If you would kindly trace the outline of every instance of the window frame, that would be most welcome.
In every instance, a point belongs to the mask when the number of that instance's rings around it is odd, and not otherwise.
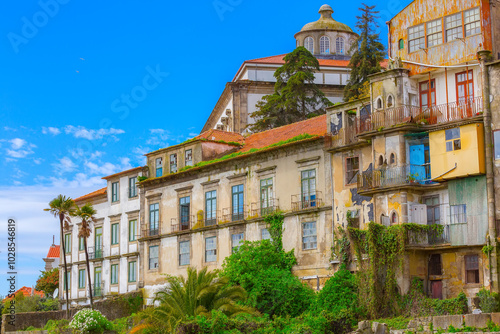
[[[193,160],[192,149],[189,149],[185,150],[185,166],[193,166]],[[188,158],[189,156],[189,160]]]
[[[190,195],[188,195],[183,197],[179,198],[179,223],[182,230],[185,229],[182,227],[187,225],[188,229],[189,228],[190,220],[190,206],[191,204],[190,199]],[[187,209],[187,215],[185,210],[185,209]]]
[[[231,217],[232,221],[240,221],[244,219],[244,184],[239,184],[231,187]]]
[[[235,233],[231,234],[231,250],[233,254],[237,252],[244,241],[245,241],[244,232],[239,232],[241,233]],[[235,240],[235,238],[237,235],[239,239]],[[237,245],[235,245],[235,242],[237,242]]]
[[[119,202],[120,198],[119,197],[119,181],[115,182],[112,182],[111,187],[112,188],[111,201],[113,203]]]
[[[260,179],[260,206],[261,216],[265,216],[273,210],[274,204],[274,182],[273,177],[268,177],[270,178]]]
[[[210,190],[205,192],[205,226],[211,226],[216,225],[217,221],[217,190]],[[210,211],[210,216],[209,214]]]
[[[336,43],[336,50],[337,54],[345,55],[343,54],[347,53],[345,51],[345,39],[343,37],[339,36],[340,37],[337,37],[335,41]],[[339,44],[341,44],[341,46],[339,49]],[[340,48],[340,52],[339,50]]]
[[[474,99],[474,79],[473,70],[468,70],[468,75],[467,77],[466,71],[463,71],[455,74],[456,94],[456,99],[457,103],[462,103],[469,102],[469,100]],[[460,87],[464,87],[464,96],[462,97],[459,96],[459,89]],[[459,81],[459,76],[465,76],[466,79],[464,80]]]
[[[179,266],[189,266],[190,264],[190,251],[191,249],[189,240],[182,240],[184,241],[179,241]],[[185,251],[183,254],[183,245],[187,245],[187,254]],[[187,263],[182,261],[186,261],[187,259]]]
[[[300,172],[301,178],[301,208],[316,207],[318,203],[317,202],[318,198],[317,197],[317,172],[315,167],[311,169],[303,170]],[[307,191],[304,189],[307,188]]]
[[[436,105],[437,96],[436,95],[436,86],[435,79],[431,79],[430,82],[430,90],[429,87],[429,80],[424,80],[426,81],[419,82],[419,100],[420,108],[429,108]],[[427,103],[424,107],[422,104],[422,98],[423,96],[427,96]],[[423,84],[424,85],[427,84],[428,86],[426,90],[422,89]],[[430,105],[429,103],[430,100]]]
[[[163,174],[163,158],[160,157],[155,159],[155,176],[157,177],[161,177]]]
[[[206,237],[205,240],[205,263],[217,262],[217,238],[216,236],[212,236],[210,237]],[[207,241],[209,240],[214,240],[213,244],[214,246],[214,248],[207,249]],[[211,254],[209,254],[209,252],[214,252]],[[210,257],[210,261],[209,259]],[[212,259],[213,257],[213,261]]]
[[[443,18],[438,18],[440,19],[437,19],[426,22],[425,26],[426,40],[426,46],[427,48],[437,46],[443,44]],[[439,21],[439,30],[434,30],[431,32],[429,32],[429,29],[434,29],[438,28],[438,26],[435,26],[429,27],[429,24],[437,23]],[[431,36],[433,38],[434,44],[430,45],[429,41],[430,41]],[[434,39],[434,36],[438,37]]]
[[[137,185],[136,185],[138,177],[136,176],[132,177],[129,177],[129,198],[134,198],[138,196],[137,189]]]
[[[150,245],[148,249],[148,269],[151,270],[155,270],[159,269],[159,245]],[[155,250],[156,254],[153,254],[157,256],[156,257],[152,257],[152,250]]]
[[[457,39],[460,39],[464,37],[463,15],[463,12],[460,12],[445,16],[444,17],[443,19],[444,23],[444,37],[446,43],[451,42]],[[459,17],[461,22],[457,25],[451,24],[447,21],[448,18],[452,18],[453,17]],[[457,33],[459,28],[460,30],[460,34],[454,33],[456,32],[451,33],[450,37],[448,31],[457,31]],[[459,19],[451,21],[452,22],[458,22],[458,20]],[[452,37],[456,37],[452,39],[449,38]],[[455,36],[460,36],[458,37]]]
[[[131,283],[137,282],[137,270],[136,261],[129,261],[128,264],[128,273],[127,271],[128,277],[128,282]],[[130,275],[133,274],[132,276]],[[134,268],[131,268],[132,267]]]
[[[261,231],[261,240],[268,240],[272,242],[272,238],[270,233],[268,229],[266,228],[262,228]],[[266,233],[269,237],[270,238],[265,238],[264,236]]]
[[[111,225],[111,245],[117,245],[119,244],[120,224],[118,223],[114,223],[112,224]]]
[[[477,34],[481,34],[482,27],[481,20],[481,12],[479,7],[469,9],[463,11],[463,22],[464,32],[463,30],[464,37],[467,37],[472,36]],[[477,10],[477,15],[478,19],[474,21],[468,22],[466,22],[467,18],[466,15],[470,12],[474,11]],[[467,32],[468,31],[467,26],[473,25],[474,23],[475,27],[474,29],[478,29],[479,31],[468,35]],[[476,15],[475,13],[474,16]]]
[[[460,127],[456,127],[454,128],[446,129],[445,132],[445,144],[446,152],[452,152],[456,151],[461,150],[461,134]],[[450,138],[448,138],[448,133],[452,133],[451,130],[458,130],[458,136],[456,137],[454,136]]]
[[[450,225],[463,224],[467,224],[467,205],[465,204],[451,204],[449,205],[450,211]]]
[[[66,233],[64,239],[65,251],[66,255],[69,254],[71,254],[72,242],[71,243],[72,234],[70,233]]]
[[[307,36],[304,40],[304,47],[310,52],[314,54],[314,38],[311,36]],[[308,48],[307,45],[309,39],[311,43],[311,49]]]
[[[178,170],[178,162],[177,153],[172,153],[174,154],[170,154],[169,159],[169,169],[170,173],[176,173]]]
[[[331,52],[331,42],[329,37],[325,35],[324,35],[320,37],[320,54],[324,55],[325,54],[330,54]],[[327,46],[329,47],[326,47]]]
[[[400,40],[399,38],[398,45],[398,49],[400,50],[404,50],[404,47],[405,43],[403,38],[401,38]]]
[[[110,265],[110,283],[111,285],[115,285],[118,284],[119,270],[119,264],[117,263]]]
[[[301,237],[302,245],[302,250],[312,250],[317,249],[317,223],[316,221],[313,221],[309,222],[302,222],[302,239]],[[310,230],[311,230],[311,227],[307,228],[307,226],[313,226],[314,228],[314,234],[305,234],[305,231]],[[304,241],[308,238],[313,238],[311,239],[315,241]],[[311,244],[311,247],[307,247],[306,244]],[[310,225],[307,224],[312,224]]]
[[[133,242],[137,241],[137,219],[132,219],[130,220],[129,221],[129,230],[128,228],[129,236],[129,242]],[[133,234],[131,233],[132,231],[132,226],[133,228]]]
[[[411,53],[419,51],[426,48],[426,31],[425,22],[420,24],[409,27],[407,31],[408,37],[408,53]],[[420,46],[418,49],[414,49],[417,45]],[[413,30],[418,28],[419,30],[417,31],[413,31]],[[415,37],[416,36],[414,35],[418,33],[419,34]],[[423,48],[421,47],[423,44]],[[418,43],[415,42],[418,41]]]
[[[344,164],[345,168],[345,185],[348,185],[357,184],[357,175],[359,175],[360,169],[360,159],[359,155],[355,155],[357,156],[347,157],[346,156]],[[353,168],[348,170],[349,166],[348,161],[356,159],[357,159],[357,169]],[[349,182],[353,180],[354,179],[356,179],[352,182]]]
[[[79,269],[78,285],[78,289],[85,289],[86,285],[86,280],[85,269]]]
[[[159,202],[155,202],[157,203],[151,203],[149,206],[149,232],[158,230],[158,234],[159,232],[160,221],[159,208]]]
[[[63,283],[62,281],[63,287],[63,291],[71,291],[71,270],[70,270],[66,272],[66,275],[64,275],[64,271],[62,271],[63,279]],[[66,281],[67,283],[67,290],[66,287]]]
[[[79,237],[79,251],[83,251],[85,250],[85,246],[84,237]]]
[[[480,278],[479,259],[479,255],[475,254],[468,254],[464,256],[465,280],[466,285],[467,284],[480,284]],[[474,272],[474,281],[469,281],[469,277],[468,273],[470,272]],[[472,260],[470,259],[476,259],[474,260],[470,261]],[[475,268],[470,268],[473,267]]]

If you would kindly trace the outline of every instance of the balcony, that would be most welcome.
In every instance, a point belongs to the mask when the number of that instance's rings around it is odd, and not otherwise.
[[[408,230],[407,233],[407,245],[410,247],[422,247],[435,245],[446,244],[450,244],[450,225],[446,224],[447,225],[443,225],[443,233],[438,233],[435,229],[431,229],[428,231],[424,231],[420,232]]]
[[[337,149],[345,146],[349,146],[362,143],[365,143],[365,141],[360,141],[357,136],[356,127],[351,125],[351,127],[343,128],[339,129],[337,133],[333,134],[329,137],[328,136],[326,144],[327,148]]]
[[[161,222],[157,222],[157,223],[143,227],[142,232],[142,237],[155,237],[161,235]]]
[[[179,218],[172,218],[171,221],[171,232],[173,233],[183,231],[191,230],[196,223],[196,220],[194,215],[185,215],[187,216],[182,216],[178,219]]]
[[[214,210],[216,211],[211,211],[210,213],[206,212],[205,211],[204,224],[205,227],[218,225],[217,224],[220,222],[220,211],[218,210]]]
[[[356,118],[356,132],[358,134],[385,129],[400,125],[434,125],[447,123],[471,118],[480,114],[483,110],[483,104],[482,97],[479,97],[438,105],[423,107],[404,105],[385,109],[381,111],[376,111],[369,115],[360,116]]]
[[[241,221],[247,218],[248,217],[249,209],[247,205],[241,205],[236,207],[224,208],[222,211],[222,222],[232,222]]]
[[[270,198],[266,201],[258,202],[251,203],[250,210],[250,215],[249,219],[253,219],[261,217],[264,217],[268,215],[276,212],[280,210],[279,207],[279,199],[274,198]]]
[[[102,282],[98,283],[96,283],[92,284],[92,296],[95,297],[102,297],[104,294],[104,283]]]
[[[291,196],[291,205],[292,211],[298,211],[310,209],[316,209],[323,205],[322,197],[322,193],[318,191],[315,192],[305,193]]]
[[[103,249],[101,245],[101,247],[94,248],[96,247],[89,247],[88,252],[89,261],[90,260],[98,260],[103,258]]]
[[[358,192],[365,191],[372,191],[381,188],[404,186],[417,186],[430,183],[429,177],[430,173],[428,164],[424,165],[415,165],[407,164],[400,166],[392,167],[384,169],[378,169],[359,173],[357,179],[357,186]]]

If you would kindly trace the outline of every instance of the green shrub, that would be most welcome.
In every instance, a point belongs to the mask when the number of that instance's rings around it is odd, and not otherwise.
[[[484,288],[482,288],[476,295],[479,299],[479,307],[482,311],[484,313],[491,313],[499,311],[499,303],[498,301],[499,297],[498,293],[493,292],[493,293],[488,290]]]
[[[63,319],[59,320],[49,320],[45,325],[43,329],[48,331],[48,334],[60,334],[64,332],[69,329],[69,324],[70,322],[66,319]]]
[[[82,309],[75,314],[69,326],[69,327],[78,331],[82,333],[89,333],[94,332],[101,333],[105,330],[112,330],[112,322],[108,321],[106,317],[96,310],[86,309]]]

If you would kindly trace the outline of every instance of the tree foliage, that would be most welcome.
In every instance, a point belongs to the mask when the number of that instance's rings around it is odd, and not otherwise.
[[[285,64],[276,70],[274,76],[277,80],[275,84],[275,90],[273,94],[264,96],[256,105],[257,110],[250,115],[256,122],[249,126],[251,130],[256,132],[266,130],[304,120],[327,112],[325,108],[331,104],[324,94],[314,83],[314,75],[315,71],[319,71],[319,62],[305,47],[299,47],[284,57]]]
[[[47,295],[53,296],[52,295],[59,286],[59,268],[54,268],[48,271],[42,271],[36,283],[35,290],[39,291],[43,291]]]
[[[358,283],[355,275],[350,272],[343,264],[340,269],[330,278],[326,281],[325,285],[318,295],[317,304],[318,311],[323,310],[327,310],[335,314],[336,314],[342,311],[348,310],[357,315],[360,315],[360,310],[358,298]]]
[[[363,7],[359,8],[361,15],[357,17],[357,22],[356,27],[360,33],[357,39],[352,45],[350,50],[351,56],[349,67],[351,69],[350,78],[344,90],[344,101],[351,101],[359,98],[366,93],[366,82],[370,74],[381,72],[380,62],[384,59],[385,53],[385,49],[379,38],[379,34],[374,32],[378,25],[376,22],[378,11],[374,10],[375,6],[369,6],[362,3]]]

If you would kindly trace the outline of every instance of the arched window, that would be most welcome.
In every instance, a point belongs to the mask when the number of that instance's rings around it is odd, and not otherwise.
[[[404,41],[405,40],[401,39],[399,41],[399,47],[400,51],[402,49],[404,49]]]
[[[389,95],[387,99],[387,106],[388,108],[393,106],[394,102],[393,96],[391,95]]]
[[[395,154],[393,153],[391,153],[390,158],[390,164],[393,165],[397,162],[396,161]]]
[[[322,36],[320,39],[320,53],[323,54],[329,54],[330,52],[330,39],[326,36]]]
[[[381,166],[383,165],[384,159],[382,155],[380,155],[379,158],[378,165]]]
[[[312,37],[307,37],[304,41],[304,46],[309,52],[314,53],[314,41]]]
[[[396,212],[393,212],[391,215],[391,225],[394,225],[398,223],[398,217]]]
[[[336,50],[337,54],[345,54],[345,50],[344,39],[341,37],[337,37],[336,40]]]
[[[377,98],[376,103],[376,109],[382,109],[382,100],[379,96],[379,98]]]

